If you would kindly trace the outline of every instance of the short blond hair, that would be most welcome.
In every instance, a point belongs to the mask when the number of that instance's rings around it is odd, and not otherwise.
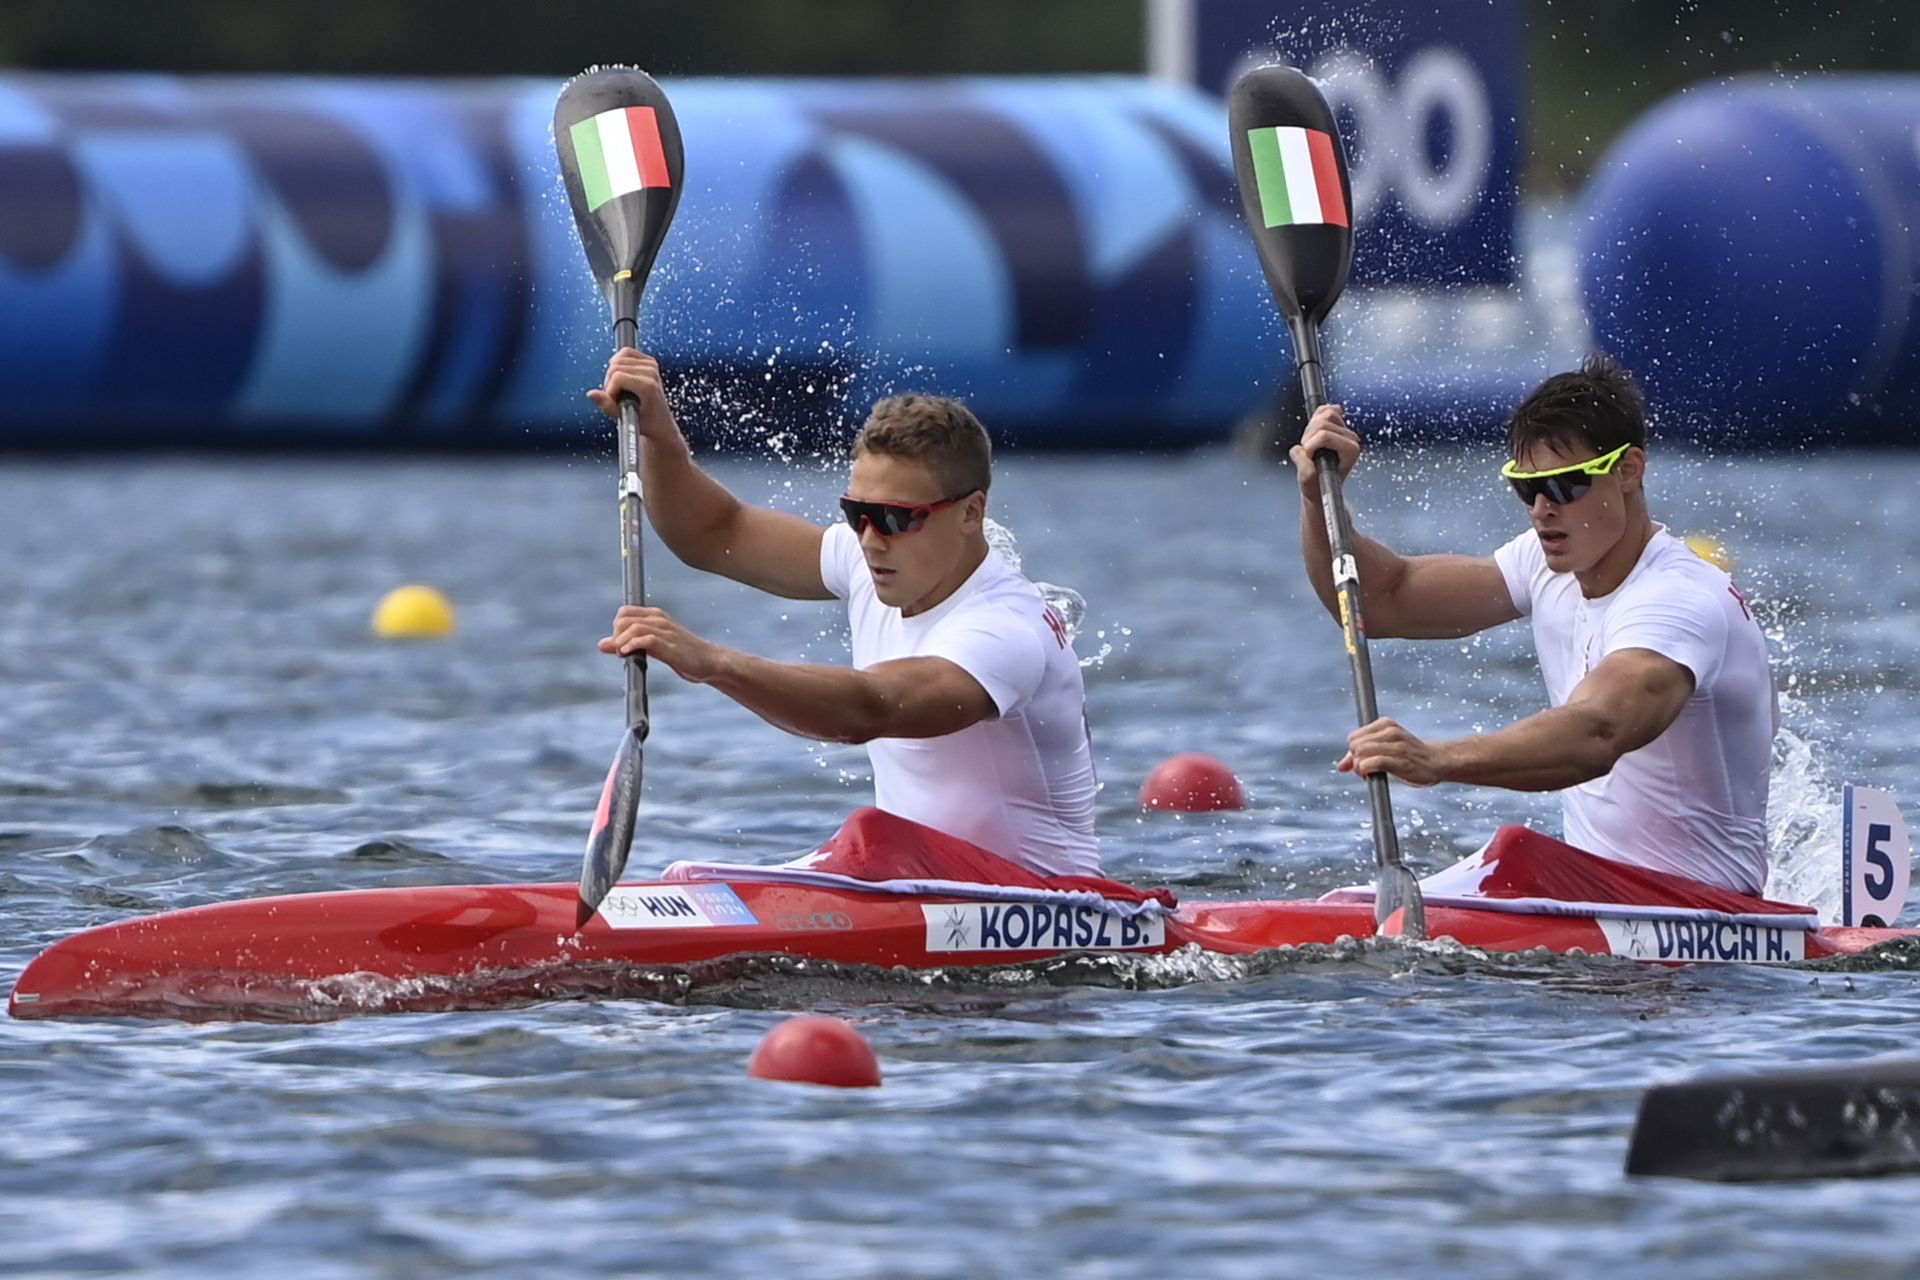
[[[992,443],[983,425],[963,402],[949,397],[912,393],[886,397],[876,402],[851,446],[851,457],[872,453],[918,462],[929,467],[941,485],[943,498],[957,498],[976,491],[987,492],[991,479]]]

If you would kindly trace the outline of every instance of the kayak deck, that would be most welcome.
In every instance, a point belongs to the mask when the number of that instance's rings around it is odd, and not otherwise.
[[[358,1013],[490,1007],[568,996],[664,994],[677,988],[672,970],[754,955],[915,969],[1024,963],[1074,953],[1154,955],[1191,945],[1227,955],[1373,935],[1370,905],[1313,901],[1191,903],[1168,916],[1126,915],[1092,906],[872,893],[804,885],[734,882],[619,884],[584,929],[574,930],[577,890],[572,884],[422,887],[340,891],[210,904],[112,923],[75,934],[47,948],[21,972],[9,1005],[14,1017],[125,1016],[318,1020]],[[1861,951],[1917,932],[1893,929],[1799,929],[1717,920],[1599,919],[1432,906],[1429,934],[1487,951],[1580,951],[1667,963],[1713,961],[1780,963]]]

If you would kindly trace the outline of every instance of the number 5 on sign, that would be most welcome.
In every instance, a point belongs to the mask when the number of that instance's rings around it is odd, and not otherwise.
[[[1911,857],[1909,834],[1897,804],[1888,792],[1846,783],[1843,794],[1843,925],[1891,926],[1897,920],[1905,904],[1909,886]]]

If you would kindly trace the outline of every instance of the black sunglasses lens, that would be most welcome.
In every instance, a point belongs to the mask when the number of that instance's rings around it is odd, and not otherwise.
[[[900,505],[887,508],[893,527],[888,531],[892,534],[910,533],[919,530],[926,522],[931,513],[930,508],[926,506],[905,507]]]
[[[1594,478],[1583,473],[1573,473],[1565,476],[1547,478],[1545,482],[1548,487],[1549,500],[1559,504],[1570,503],[1582,497],[1593,486]]]
[[[883,503],[869,503],[843,498],[840,504],[847,521],[856,533],[862,532],[865,525],[871,524],[882,536],[891,537],[917,529],[926,517],[926,508],[909,507]]]
[[[1545,496],[1553,505],[1563,505],[1574,501],[1585,495],[1594,483],[1593,476],[1575,472],[1568,474],[1526,479],[1510,478],[1510,482],[1517,495],[1524,504],[1531,507],[1538,496]]]

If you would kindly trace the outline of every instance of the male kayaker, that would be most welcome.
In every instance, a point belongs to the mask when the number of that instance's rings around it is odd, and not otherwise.
[[[1527,508],[1532,528],[1487,556],[1401,555],[1370,537],[1354,536],[1365,628],[1370,637],[1457,638],[1529,615],[1551,708],[1494,732],[1427,741],[1386,717],[1352,732],[1341,770],[1390,774],[1414,785],[1455,782],[1561,793],[1566,842],[1600,855],[1757,895],[1765,885],[1767,779],[1778,711],[1764,636],[1733,581],[1651,520],[1646,499],[1648,456],[1642,392],[1623,367],[1597,355],[1576,370],[1550,377],[1514,410],[1508,423],[1510,461],[1501,471]],[[1293,454],[1303,498],[1302,539],[1308,574],[1322,601],[1338,614],[1313,454],[1331,448],[1347,473],[1362,449],[1337,404],[1317,411]]]
[[[655,359],[628,348],[611,359],[604,387],[588,394],[610,416],[623,392],[638,400],[647,511],[660,538],[683,562],[785,598],[846,600],[852,633],[852,667],[778,662],[702,639],[658,608],[622,607],[601,650],[622,656],[643,650],[690,682],[710,684],[774,725],[806,738],[867,744],[879,808],[964,839],[1044,875],[1097,875],[1100,863],[1092,825],[1095,778],[1086,724],[1082,674],[1062,621],[1035,586],[988,546],[985,531],[992,448],[984,427],[960,401],[907,394],[878,400],[854,441],[842,522],[825,529],[796,515],[745,504],[696,465],[671,409]]]

